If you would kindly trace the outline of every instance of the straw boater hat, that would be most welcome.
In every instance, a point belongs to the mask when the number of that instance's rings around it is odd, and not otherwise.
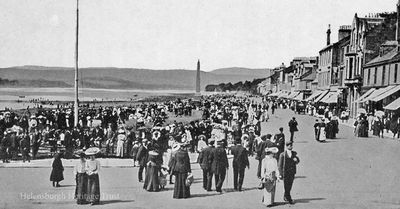
[[[96,147],[92,147],[88,148],[85,152],[85,155],[91,156],[89,155],[95,155],[99,153],[100,151],[100,149]]]
[[[274,147],[270,147],[265,149],[266,154],[270,153],[274,154],[278,152],[279,151],[278,148]]]
[[[153,149],[151,152],[150,150],[148,154],[153,156],[157,156],[160,154],[155,151]]]

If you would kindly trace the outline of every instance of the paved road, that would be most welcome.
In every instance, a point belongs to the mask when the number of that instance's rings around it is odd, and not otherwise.
[[[341,125],[338,139],[330,140],[325,143],[319,143],[314,140],[313,129],[314,118],[303,115],[295,115],[299,122],[299,131],[295,138],[294,149],[298,152],[301,159],[292,193],[296,205],[288,205],[283,203],[283,184],[278,182],[276,197],[278,204],[275,208],[316,208],[320,209],[333,208],[375,208],[400,208],[400,166],[398,154],[400,147],[399,141],[375,138],[361,139],[353,137],[352,129]],[[232,170],[229,169],[228,182],[225,182],[223,195],[215,192],[207,192],[202,189],[201,178],[201,171],[198,165],[192,164],[195,181],[191,188],[192,198],[183,200],[172,200],[173,185],[168,185],[165,191],[154,193],[146,192],[141,188],[142,184],[137,182],[137,168],[127,167],[103,168],[100,174],[102,205],[92,206],[94,208],[211,208],[265,208],[261,204],[261,192],[256,188],[258,184],[256,173],[257,162],[251,158],[251,169],[247,170],[244,184],[245,192],[233,192],[232,187]],[[63,187],[53,189],[49,180],[50,168],[0,168],[0,175],[1,189],[0,208],[70,208],[74,207],[83,208],[91,206],[78,206],[72,198],[74,190],[74,180],[72,174],[72,168],[66,168],[64,173],[65,179],[62,183]],[[284,127],[287,131],[287,123],[294,114],[287,110],[278,110],[276,114],[271,116],[270,121],[262,125],[263,133],[276,133],[279,127]]]

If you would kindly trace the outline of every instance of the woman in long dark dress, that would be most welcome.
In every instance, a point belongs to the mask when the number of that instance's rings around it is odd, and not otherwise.
[[[61,160],[62,154],[60,153],[58,153],[54,155],[54,160],[52,164],[52,171],[50,177],[50,181],[52,181],[53,187],[60,187],[59,182],[63,180],[64,180],[63,174],[64,168]]]
[[[87,203],[86,199],[87,197],[87,182],[88,180],[86,172],[86,161],[84,153],[80,153],[79,155],[80,159],[78,163],[76,164],[74,168],[74,172],[76,183],[75,195],[75,199],[77,199],[77,204],[83,204]]]
[[[186,180],[188,176],[191,172],[190,159],[187,151],[186,148],[185,148],[181,146],[178,150],[172,157],[171,162],[172,168],[172,173],[175,177],[175,184],[173,198],[179,199],[182,198],[189,198],[190,196],[190,186],[186,186]]]
[[[160,190],[160,186],[159,177],[161,170],[161,164],[159,158],[159,153],[155,151],[149,151],[148,160],[147,165],[146,163],[147,168],[146,169],[145,180],[143,188],[150,192],[157,192]]]

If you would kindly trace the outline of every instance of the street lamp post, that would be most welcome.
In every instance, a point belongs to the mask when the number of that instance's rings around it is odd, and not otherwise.
[[[77,127],[78,123],[79,104],[78,97],[78,44],[79,26],[79,0],[77,0],[76,15],[76,33],[75,52],[75,89],[74,108],[74,127]]]

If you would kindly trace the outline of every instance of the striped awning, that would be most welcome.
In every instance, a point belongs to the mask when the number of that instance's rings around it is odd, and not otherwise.
[[[324,97],[322,97],[324,98],[320,100],[320,102],[330,104],[339,102],[338,101],[338,92],[330,92]]]
[[[400,85],[398,85],[394,86],[395,87],[388,89],[390,90],[385,91],[381,94],[371,99],[371,101],[377,102],[382,100],[392,95],[393,94],[398,93],[396,92],[400,91]]]
[[[329,90],[326,90],[322,92],[314,101],[314,102],[318,102],[328,94]]]
[[[323,92],[321,91],[317,91],[315,92],[306,99],[305,101],[311,101],[317,97]]]
[[[399,98],[395,100],[391,103],[384,107],[384,109],[391,110],[395,111],[396,110],[400,108],[400,98]]]
[[[365,102],[370,101],[374,98],[384,93],[385,92],[386,92],[395,87],[396,86],[386,86],[388,87],[378,89],[362,100],[360,102],[364,103]]]
[[[356,100],[353,102],[360,102],[365,98],[371,94],[375,91],[377,90],[374,88],[372,88],[370,89],[361,96]]]
[[[304,93],[299,93],[298,95],[293,98],[293,100],[295,100],[302,101],[304,96]]]

